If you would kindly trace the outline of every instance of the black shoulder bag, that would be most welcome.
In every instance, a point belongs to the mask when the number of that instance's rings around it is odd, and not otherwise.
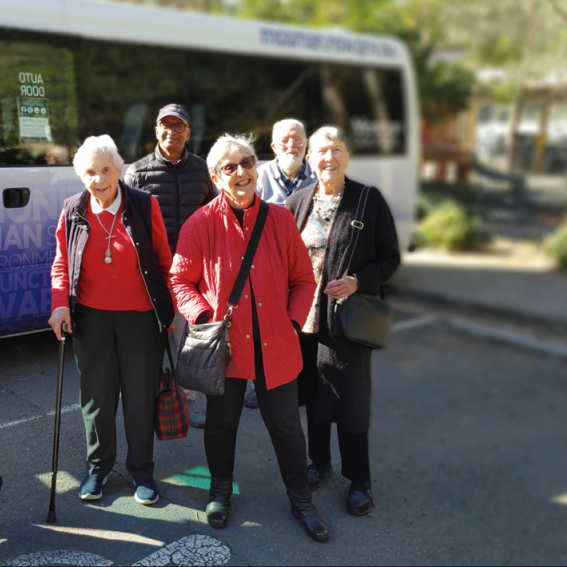
[[[237,308],[243,290],[249,275],[252,264],[268,214],[269,206],[266,202],[262,201],[256,222],[238,275],[229,299],[227,313],[222,321],[197,325],[186,324],[178,352],[177,369],[178,383],[184,388],[210,395],[224,395],[226,370],[228,365],[232,365],[232,355],[229,332],[233,310]]]
[[[391,309],[387,303],[375,295],[359,293],[357,292],[347,298],[336,303],[331,332],[333,337],[345,339],[372,349],[385,348],[389,344],[392,319]],[[350,224],[353,230],[350,243],[346,250],[341,263],[342,270],[342,278],[348,275],[360,234],[364,228],[363,220],[370,188],[365,186],[360,197],[355,218]],[[380,287],[380,293],[383,299],[383,291]]]

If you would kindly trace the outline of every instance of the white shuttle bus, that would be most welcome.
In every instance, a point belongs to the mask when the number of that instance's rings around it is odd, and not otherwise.
[[[110,134],[128,164],[151,152],[155,146],[154,125],[158,109],[171,102],[184,104],[191,113],[192,133],[189,150],[204,157],[217,137],[224,133],[256,133],[259,158],[273,159],[270,147],[272,123],[291,116],[304,121],[309,133],[324,124],[343,126],[351,140],[353,156],[348,174],[355,180],[380,187],[392,209],[403,249],[408,247],[412,233],[417,186],[419,121],[416,85],[410,57],[404,44],[392,38],[352,34],[342,30],[316,30],[93,0],[0,0],[0,255],[0,337],[46,329],[50,308],[50,269],[55,253],[54,230],[65,198],[83,189],[71,165],[74,151],[88,135]]]

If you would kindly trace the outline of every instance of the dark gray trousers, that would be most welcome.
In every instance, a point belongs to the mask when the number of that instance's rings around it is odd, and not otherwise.
[[[271,390],[267,389],[260,341],[255,341],[255,365],[256,377],[255,384],[260,412],[271,439],[284,483],[288,490],[301,490],[308,485],[306,444],[299,413],[297,387],[296,381],[283,385]],[[205,448],[209,469],[213,477],[228,478],[233,475],[235,459],[237,433],[247,386],[247,380],[236,378],[227,378],[224,396],[207,396],[207,407],[204,437]]]
[[[126,467],[135,481],[152,480],[154,470],[153,451],[155,398],[159,380],[163,339],[154,312],[116,311],[105,311],[77,305],[75,316],[76,328],[74,344],[81,378],[80,402],[86,431],[87,455],[87,473],[93,476],[104,477],[110,473],[115,463],[117,450],[116,433],[116,414],[121,393],[125,429],[128,447]]]

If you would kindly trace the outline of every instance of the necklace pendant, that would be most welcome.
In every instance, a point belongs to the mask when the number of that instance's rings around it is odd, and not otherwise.
[[[105,259],[105,263],[107,264],[111,264],[112,262],[112,258],[109,256],[108,255]]]
[[[108,248],[105,252],[105,256],[107,257],[111,257],[111,252]]]

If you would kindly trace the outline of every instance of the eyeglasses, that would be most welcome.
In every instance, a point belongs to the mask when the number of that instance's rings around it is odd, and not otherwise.
[[[165,122],[159,122],[159,126],[164,130],[168,131],[173,130],[178,133],[182,133],[184,132],[186,128],[190,128],[189,124],[183,123],[179,123],[173,124]]]
[[[237,164],[230,163],[220,167],[220,170],[227,175],[232,176],[237,171],[239,166],[240,166],[244,169],[248,170],[254,167],[256,163],[256,158],[253,156],[248,156],[239,163]]]
[[[291,141],[292,146],[297,147],[302,147],[306,144],[306,140],[302,138],[293,138],[289,137],[291,138],[285,138],[278,141],[278,144],[284,147],[288,146]]]

